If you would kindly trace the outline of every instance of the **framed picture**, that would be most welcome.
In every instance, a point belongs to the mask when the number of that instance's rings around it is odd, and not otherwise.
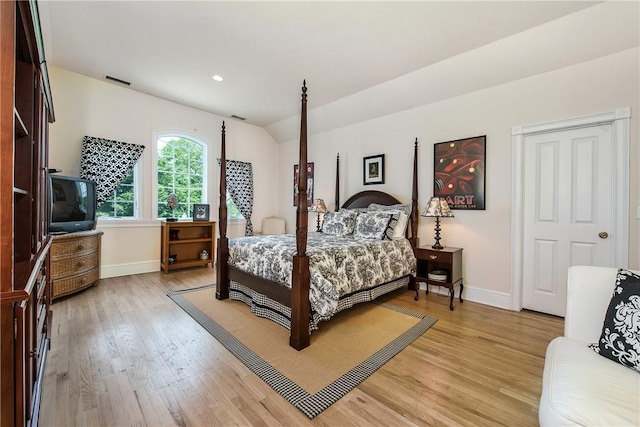
[[[485,210],[485,177],[486,155],[486,135],[438,143],[434,144],[434,196],[444,197],[449,205],[453,209],[478,210]]]
[[[363,182],[364,185],[375,184],[384,184],[384,153],[379,155],[371,156],[363,158],[363,171],[364,175]]]
[[[307,163],[307,206],[310,207],[313,205],[314,201],[313,193],[314,185],[314,163]],[[299,169],[298,164],[294,165],[293,188],[293,205],[296,206],[298,205],[298,183]]]
[[[209,221],[209,214],[210,206],[207,204],[194,204],[193,213],[193,221]]]

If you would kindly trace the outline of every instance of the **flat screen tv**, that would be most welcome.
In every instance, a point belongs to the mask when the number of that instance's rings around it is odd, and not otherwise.
[[[74,177],[54,175],[50,175],[50,194],[51,198],[49,232],[59,234],[90,230],[94,229],[96,224],[96,198],[95,183],[90,180]]]

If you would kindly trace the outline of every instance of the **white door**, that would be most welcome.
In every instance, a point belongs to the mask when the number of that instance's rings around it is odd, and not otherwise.
[[[612,136],[613,128],[611,124],[594,126],[525,136],[524,141],[523,223],[522,304],[524,308],[560,316],[565,316],[567,268],[572,265],[594,265],[611,266],[614,261],[615,235],[613,224],[615,209],[615,193],[612,187]]]

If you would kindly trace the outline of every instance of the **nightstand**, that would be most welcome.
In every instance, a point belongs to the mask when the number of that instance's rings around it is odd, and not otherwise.
[[[434,249],[430,247],[419,247],[416,251],[417,264],[416,283],[416,300],[417,296],[418,282],[425,282],[427,285],[426,293],[429,294],[429,285],[442,286],[449,289],[450,299],[450,310],[454,310],[453,302],[454,296],[454,286],[459,284],[460,288],[459,301],[463,303],[462,294],[464,288],[462,274],[462,248],[450,247],[446,247],[442,249]]]

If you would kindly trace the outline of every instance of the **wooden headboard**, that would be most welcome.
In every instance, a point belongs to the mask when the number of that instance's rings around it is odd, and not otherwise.
[[[416,137],[414,148],[413,165],[412,188],[411,215],[409,219],[409,225],[407,228],[407,237],[415,251],[419,244],[417,235],[418,229],[418,171],[417,167],[418,153],[418,141]],[[389,205],[402,204],[396,198],[386,193],[375,190],[369,190],[357,193],[351,196],[342,206],[342,208],[367,208],[371,203],[375,203],[383,205]],[[339,154],[337,157],[336,171],[335,208],[337,212],[339,204]]]
[[[359,192],[353,195],[342,205],[342,208],[367,208],[371,203],[375,203],[383,205],[389,205],[402,204],[396,198],[384,192],[373,190]]]

